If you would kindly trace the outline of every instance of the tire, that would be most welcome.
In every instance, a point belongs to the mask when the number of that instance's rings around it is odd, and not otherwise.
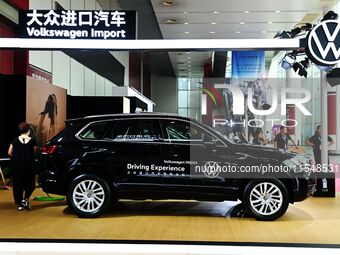
[[[68,205],[73,212],[80,217],[87,218],[93,218],[102,215],[109,206],[111,202],[111,193],[108,184],[100,177],[93,175],[89,174],[85,174],[78,177],[73,180],[70,185],[67,196]]]
[[[257,179],[248,183],[244,191],[243,198],[243,202],[245,206],[248,213],[257,220],[264,221],[272,221],[277,219],[281,217],[287,211],[289,204],[289,194],[284,184],[280,181],[276,179]]]

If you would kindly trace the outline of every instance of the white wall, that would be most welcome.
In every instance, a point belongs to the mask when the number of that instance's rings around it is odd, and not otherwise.
[[[85,86],[84,79],[84,66],[78,62],[72,59],[71,60],[71,81],[70,94],[76,96],[83,96],[85,93],[84,84]]]
[[[96,74],[91,70],[89,68],[85,67],[84,81],[85,85],[84,87],[85,87],[84,95],[87,96],[92,96],[96,94],[96,82],[95,78]]]
[[[62,52],[58,51],[54,51],[53,54],[53,65],[52,74],[53,84],[58,85],[58,86],[67,89],[69,93],[71,90],[71,85],[70,87],[71,81],[70,77],[71,69],[71,60],[67,55]],[[31,64],[31,60],[30,58],[30,62]]]
[[[29,63],[42,69],[52,73],[53,84],[57,85],[68,90],[68,94],[76,96],[112,96],[112,86],[116,86],[115,84],[109,81],[60,51],[29,51]],[[102,8],[95,0],[30,0],[29,7],[31,9],[53,9],[57,1],[64,9],[85,10],[102,10]],[[129,52],[112,52],[112,54],[125,68],[124,78],[125,77],[124,85],[128,87],[129,81]]]
[[[154,111],[159,112],[176,113],[176,115],[178,111],[177,94],[177,87],[176,78],[174,77],[162,76],[156,75],[152,75],[151,78],[151,100],[156,104],[154,107]]]
[[[110,81],[106,79],[104,79],[104,95],[107,96],[113,95],[113,88],[114,84]]]
[[[96,96],[104,96],[105,94],[105,89],[104,78],[101,76],[96,74],[95,78],[96,84],[96,91],[95,89]]]

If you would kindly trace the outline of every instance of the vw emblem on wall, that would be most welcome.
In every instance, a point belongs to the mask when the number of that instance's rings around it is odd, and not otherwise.
[[[339,32],[340,28],[340,23],[335,20],[327,20],[320,23],[313,28],[309,33],[307,37],[307,45],[306,52],[311,61],[319,65],[324,65],[324,66],[337,64],[340,60],[340,36]]]

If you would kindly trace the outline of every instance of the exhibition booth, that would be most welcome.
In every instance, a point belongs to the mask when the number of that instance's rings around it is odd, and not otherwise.
[[[7,223],[0,228],[0,240],[44,242],[55,241],[118,243],[230,245],[325,247],[339,248],[340,138],[340,72],[338,67],[340,39],[337,6],[324,12],[312,21],[301,23],[290,30],[278,32],[273,39],[141,39],[138,35],[139,23],[144,24],[137,11],[128,9],[97,10],[84,6],[78,9],[68,8],[57,2],[52,6],[40,7],[14,4],[21,1],[3,2],[5,15],[0,16],[0,156],[1,188],[0,215]],[[20,213],[13,201],[13,175],[15,171],[8,153],[9,146],[18,134],[17,125],[22,122],[29,124],[31,137],[36,143],[36,188],[31,198],[32,211]],[[8,17],[12,10],[18,8],[17,23]]]

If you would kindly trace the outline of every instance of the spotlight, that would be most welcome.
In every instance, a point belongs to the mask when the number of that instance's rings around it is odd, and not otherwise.
[[[300,27],[296,27],[298,28],[295,28],[290,31],[280,31],[273,37],[276,38],[285,39],[294,38],[296,36],[302,31]]]
[[[333,11],[330,11],[326,13],[321,21],[321,22],[327,20],[337,20],[338,18],[338,14]]]
[[[296,61],[296,59],[297,51],[292,51],[294,52],[287,53],[283,59],[282,59],[281,63],[281,67],[285,69],[286,70],[290,69],[294,64]]]
[[[302,77],[308,78],[307,77],[308,74],[306,69],[304,68],[300,68],[299,72],[297,73]]]
[[[267,110],[271,108],[271,105],[267,103],[264,103],[262,106],[263,111],[264,110]]]
[[[330,86],[334,87],[335,86],[340,85],[340,68],[334,68],[333,70],[328,73],[327,74],[327,80],[330,85]]]
[[[309,60],[308,58],[304,58],[306,59],[300,62],[297,62],[293,64],[293,68],[296,73],[298,70],[298,74],[302,77],[302,76],[306,78],[307,78],[307,74],[308,74],[306,69],[309,67]]]
[[[300,62],[304,68],[308,68],[309,66],[309,60],[310,59],[306,58],[304,60]]]

